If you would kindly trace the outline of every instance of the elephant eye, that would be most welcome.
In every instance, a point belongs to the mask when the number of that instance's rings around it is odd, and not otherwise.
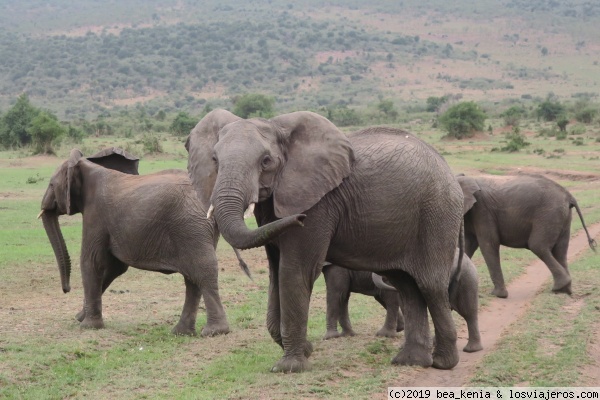
[[[262,159],[261,164],[261,165],[263,168],[267,168],[272,164],[273,160],[271,156],[267,155]]]

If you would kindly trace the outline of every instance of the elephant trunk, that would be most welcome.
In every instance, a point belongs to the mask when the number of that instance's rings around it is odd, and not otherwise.
[[[70,290],[70,281],[71,263],[69,254],[60,228],[56,211],[50,211],[42,210],[41,216],[44,228],[51,243],[59,268],[61,279],[62,289],[64,293],[68,293]]]
[[[213,197],[214,205],[214,215],[221,233],[225,239],[232,247],[240,249],[247,249],[262,246],[266,244],[292,226],[303,226],[303,221],[306,215],[300,214],[286,217],[262,226],[254,230],[249,229],[246,225],[243,217],[244,211],[249,204],[245,204],[244,195],[237,190],[231,188],[242,187],[236,185],[228,186],[227,188],[219,190],[219,181],[217,183]],[[233,191],[239,192],[235,194],[228,194]]]

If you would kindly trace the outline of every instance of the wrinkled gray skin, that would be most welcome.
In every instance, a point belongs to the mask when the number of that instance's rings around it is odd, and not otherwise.
[[[571,279],[567,262],[567,253],[569,244],[572,215],[571,208],[575,207],[587,234],[590,247],[595,248],[595,243],[588,233],[580,210],[574,197],[562,186],[543,176],[521,174],[513,176],[467,176],[461,175],[457,177],[464,193],[464,220],[465,252],[470,258],[479,247],[487,265],[494,287],[492,294],[503,299],[508,296],[501,268],[499,252],[500,245],[515,248],[529,249],[547,265],[554,279],[553,291],[571,294]]]
[[[452,293],[450,297],[450,303],[453,310],[457,311],[460,316],[466,320],[469,336],[467,345],[462,350],[466,352],[476,352],[483,349],[481,342],[480,332],[478,326],[478,278],[476,268],[469,257],[463,255],[461,266],[458,277],[455,282],[456,288]],[[375,286],[379,289],[388,291],[394,288],[386,283],[386,279],[372,272],[372,280]],[[458,267],[459,249],[457,249],[455,254],[454,263],[454,268]],[[402,314],[398,317],[402,318]]]
[[[433,148],[407,132],[389,128],[371,128],[346,136],[324,117],[308,111],[281,115],[270,120],[256,119],[243,120],[224,110],[213,110],[191,132],[186,146],[189,152],[188,171],[204,205],[213,204],[215,218],[223,236],[232,246],[241,249],[265,245],[270,273],[267,327],[272,337],[284,350],[283,357],[273,366],[272,371],[295,372],[308,369],[312,345],[306,339],[309,304],[314,282],[325,261],[355,270],[368,269],[386,276],[400,292],[407,309],[405,316],[405,344],[392,362],[396,364],[430,366],[446,369],[454,367],[458,362],[455,326],[451,316],[448,291],[454,254],[461,228],[463,200],[462,191],[446,162]],[[260,228],[249,230],[243,220],[244,209],[256,202],[255,215]],[[431,314],[438,340],[431,355],[427,307]]]
[[[179,272],[185,277],[186,297],[181,318],[173,330],[174,334],[194,335],[196,319],[200,297],[204,297],[207,313],[207,323],[201,335],[208,336],[229,332],[229,326],[218,293],[217,261],[215,250],[218,238],[218,231],[213,220],[207,220],[206,211],[198,200],[186,171],[172,170],[141,176],[137,175],[137,159],[114,147],[86,159],[79,150],[73,150],[68,159],[54,173],[42,201],[42,219],[57,259],[61,276],[63,290],[66,294],[70,289],[70,258],[58,222],[59,215],[82,213],[83,233],[80,264],[84,291],[84,308],[76,316],[82,328],[103,328],[102,307],[102,295],[114,279],[125,272],[129,265],[141,269],[169,274]]]
[[[332,264],[324,265],[322,270],[326,284],[326,326],[327,330],[324,339],[328,339],[355,335],[349,317],[348,305],[351,293],[358,293],[373,297],[387,310],[384,325],[377,331],[376,336],[395,338],[398,332],[404,331],[404,320],[399,307],[400,298],[397,292],[393,287],[383,288],[376,287],[370,271],[354,271]],[[337,328],[338,322],[342,329],[341,334]]]

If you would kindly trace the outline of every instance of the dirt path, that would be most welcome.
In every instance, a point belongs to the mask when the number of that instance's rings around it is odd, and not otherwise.
[[[394,384],[390,383],[390,386],[419,387],[460,387],[466,385],[472,376],[478,363],[482,360],[484,356],[494,350],[498,341],[511,324],[515,322],[525,314],[534,298],[551,276],[549,270],[541,260],[537,260],[525,268],[525,273],[516,279],[507,288],[510,296],[506,299],[493,298],[488,305],[479,312],[479,323],[484,350],[474,353],[460,353],[460,363],[450,371],[439,370],[432,368],[425,369],[416,374],[410,376],[408,380]],[[576,236],[571,238],[568,255],[568,262],[570,263],[577,259],[581,252],[589,248],[586,234],[582,229]],[[466,343],[468,336],[465,323],[458,331],[458,348],[462,349]],[[590,235],[596,239],[600,234],[600,222],[589,227]],[[599,343],[595,343],[596,351],[600,347]],[[576,289],[576,282],[573,287]]]

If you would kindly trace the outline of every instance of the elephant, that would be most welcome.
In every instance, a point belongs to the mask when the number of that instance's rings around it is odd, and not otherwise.
[[[468,330],[468,341],[463,350],[465,352],[476,352],[483,349],[478,323],[478,308],[479,304],[478,299],[478,277],[476,268],[471,259],[465,254],[463,256],[456,283],[456,290],[454,290],[450,298],[451,307],[466,321]],[[395,288],[386,283],[384,278],[377,274],[373,273],[371,279],[376,287],[381,290],[385,290],[389,291]],[[460,255],[460,250],[456,249],[454,261],[454,269],[458,268],[458,262]]]
[[[575,207],[587,235],[590,247],[595,250],[595,242],[590,236],[576,200],[565,188],[548,178],[535,174],[520,174],[505,176],[489,176],[483,175],[471,176],[459,175],[457,178],[464,194],[464,220],[465,252],[470,258],[479,247],[486,263],[494,286],[492,295],[503,298],[508,296],[501,268],[499,252],[500,245],[515,248],[529,249],[546,264],[552,274],[554,282],[552,292],[572,294],[571,277],[568,269],[567,256],[572,216],[571,209]]]
[[[82,213],[83,236],[80,262],[84,293],[84,307],[76,316],[82,328],[103,328],[102,295],[112,282],[130,267],[170,274],[178,272],[184,276],[186,291],[185,304],[179,321],[171,332],[180,335],[195,335],[197,314],[200,298],[204,297],[208,320],[200,333],[205,336],[229,333],[229,325],[219,296],[217,259],[215,251],[219,234],[214,220],[206,218],[206,212],[197,197],[185,170],[169,170],[147,175],[137,175],[138,159],[118,148],[110,148],[86,159],[78,149],[72,150],[68,159],[61,164],[51,178],[41,204],[40,216],[56,257],[60,273],[63,292],[70,292],[70,257],[58,221],[60,215]],[[242,268],[249,275],[247,267],[236,250]]]
[[[283,348],[284,356],[271,368],[272,372],[299,372],[310,369],[309,357],[313,348],[307,337],[308,310],[314,282],[325,261],[355,270],[367,270],[385,275],[399,291],[405,306],[405,343],[391,363],[450,369],[458,363],[459,355],[456,345],[456,331],[450,310],[449,291],[454,251],[461,235],[463,195],[456,179],[445,160],[432,147],[407,131],[386,127],[370,127],[347,136],[325,117],[309,111],[298,111],[266,119],[258,118],[242,119],[222,108],[207,113],[191,131],[185,145],[188,152],[188,171],[201,202],[215,218],[223,237],[234,247],[242,249],[264,246],[269,264],[267,328],[273,340]],[[253,211],[259,227],[250,230],[243,221],[244,210]],[[431,314],[437,338],[436,345],[431,353],[427,309]]]
[[[385,288],[380,288],[375,285],[369,271],[355,271],[336,265],[328,264],[323,266],[322,270],[326,284],[326,324],[327,330],[324,338],[325,340],[342,336],[355,336],[350,322],[348,310],[348,304],[351,293],[358,293],[374,297],[386,310],[386,316],[384,325],[375,335],[392,338],[397,336],[397,332],[404,330],[404,320],[399,307],[399,296],[393,287]],[[337,329],[338,320],[342,330],[341,334]]]

